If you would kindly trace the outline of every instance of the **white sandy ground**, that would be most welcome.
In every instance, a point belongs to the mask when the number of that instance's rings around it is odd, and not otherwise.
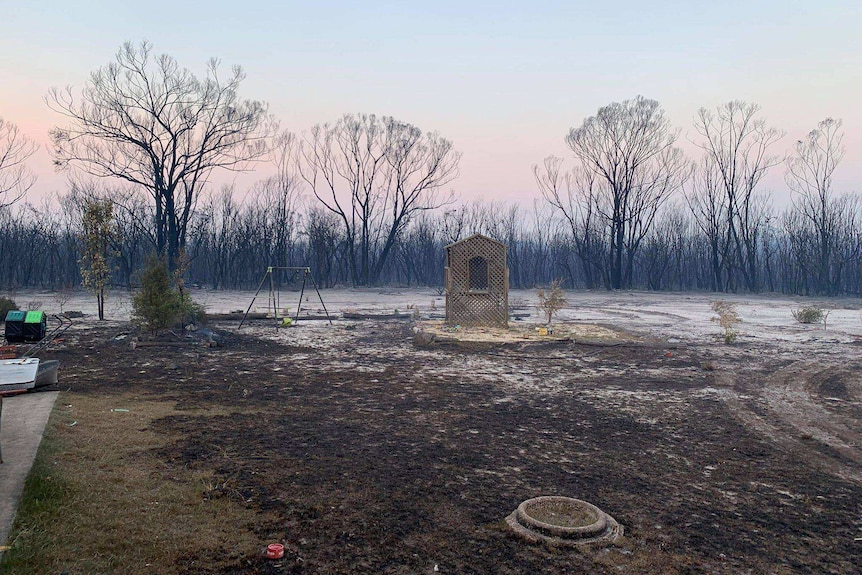
[[[759,340],[782,341],[805,344],[847,343],[862,337],[862,298],[810,298],[773,295],[736,295],[703,293],[567,291],[568,306],[555,318],[556,323],[579,322],[611,325],[623,329],[666,338],[671,342],[704,343],[714,338],[721,329],[709,320],[715,315],[710,308],[712,302],[722,299],[735,303],[742,323],[738,325],[739,343],[755,343]],[[417,313],[421,316],[443,316],[446,298],[433,289],[394,289],[333,289],[320,291],[326,307],[336,318],[344,311],[374,313]],[[193,298],[206,306],[208,312],[221,313],[247,309],[254,295],[254,291],[215,291],[202,289],[191,291]],[[53,313],[60,313],[60,295],[49,292],[22,291],[11,294],[22,309],[29,306]],[[510,305],[515,305],[517,313],[532,314],[522,322],[543,324],[535,308],[537,294],[532,290],[511,290]],[[127,321],[131,313],[130,293],[125,291],[113,291],[107,298],[106,315],[110,320]],[[800,324],[793,319],[791,310],[816,304],[830,311],[826,327]],[[83,292],[75,292],[62,308],[96,315],[95,297]],[[299,291],[282,291],[279,295],[280,307],[293,315],[299,300]],[[316,293],[306,291],[302,305],[302,312],[322,313],[323,309]],[[265,290],[258,296],[252,311],[267,312],[267,294]]]
[[[415,346],[409,336],[409,322],[404,322],[404,338],[393,338],[391,329],[377,320],[355,321],[337,319],[332,326],[322,319],[303,320],[291,329],[277,329],[268,321],[253,322],[242,330],[293,345],[285,363],[326,374],[348,371],[368,374],[372,379],[385,370],[380,358],[410,358],[416,383],[404,393],[424,394],[428,384],[441,380],[459,382],[467,392],[480,383],[493,385],[498,391],[493,399],[476,397],[484,403],[525,402],[540,404],[562,394],[576,394],[600,413],[629,415],[642,424],[659,425],[669,417],[687,413],[701,401],[723,403],[746,427],[810,463],[850,481],[862,482],[862,433],[856,416],[862,403],[862,377],[854,371],[862,355],[862,298],[819,299],[773,295],[735,295],[700,293],[610,292],[570,291],[566,293],[569,304],[554,321],[561,326],[606,326],[661,343],[654,351],[662,356],[694,348],[703,365],[665,371],[660,367],[638,367],[622,377],[632,385],[620,384],[619,366],[600,358],[600,352],[581,348],[575,354],[567,345],[455,354],[440,348]],[[326,307],[337,317],[345,310],[370,313],[415,313],[420,317],[442,317],[446,300],[434,289],[420,289],[338,289],[321,291]],[[193,296],[214,313],[247,309],[254,292],[193,290]],[[710,305],[719,298],[734,302],[742,320],[736,345],[724,345]],[[533,290],[513,290],[509,300],[525,318],[511,323],[529,333],[544,322],[536,310],[536,296]],[[844,397],[825,398],[808,383],[825,369],[837,370],[848,388]],[[31,304],[52,314],[60,311],[58,297],[52,293],[22,292],[13,295],[23,308]],[[76,321],[75,330],[94,325],[95,299],[77,292],[63,307],[92,315]],[[830,310],[827,325],[803,325],[794,320],[791,311],[811,304]],[[108,298],[107,317],[119,323],[128,319],[131,307],[128,292],[112,292]],[[636,384],[649,368],[654,380],[664,377],[687,378],[700,384],[666,389],[645,388]],[[298,300],[298,292],[282,291],[279,302],[293,314]],[[315,291],[307,294],[302,308],[316,314],[322,310]],[[596,386],[597,375],[613,371],[612,384]],[[443,421],[429,421],[444,438],[448,432]],[[266,311],[265,291],[251,310]],[[561,462],[578,454],[543,453]],[[824,455],[816,446],[826,444],[841,456]],[[703,467],[703,477],[707,479],[721,462]],[[269,357],[274,372],[281,369],[280,357]],[[656,455],[686,459],[684,455],[663,452]],[[221,322],[218,329],[231,329],[233,322]],[[579,423],[588,434],[590,420]],[[373,336],[386,330],[387,338]],[[356,409],[365,409],[359,397]]]

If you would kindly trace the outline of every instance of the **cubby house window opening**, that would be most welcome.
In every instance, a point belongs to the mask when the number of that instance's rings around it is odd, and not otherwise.
[[[487,259],[481,256],[476,256],[469,259],[468,266],[468,284],[469,292],[474,293],[484,293],[489,291],[489,276],[488,263]]]

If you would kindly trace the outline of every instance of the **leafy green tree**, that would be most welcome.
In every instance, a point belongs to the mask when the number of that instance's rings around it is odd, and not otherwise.
[[[91,198],[86,201],[83,207],[83,254],[80,261],[83,286],[97,296],[99,320],[104,320],[104,306],[107,286],[110,282],[113,269],[109,264],[110,244],[116,234],[113,215],[113,203],[109,200]]]

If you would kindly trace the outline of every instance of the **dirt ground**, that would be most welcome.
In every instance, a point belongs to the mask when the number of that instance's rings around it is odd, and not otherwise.
[[[74,404],[76,397],[134,396],[174,404],[176,413],[154,419],[148,429],[166,440],[151,451],[170,478],[172,469],[206,472],[215,478],[201,496],[232,501],[259,517],[235,528],[260,540],[260,549],[209,548],[204,537],[195,554],[176,559],[176,573],[654,573],[859,573],[862,557],[862,326],[858,300],[834,302],[827,330],[795,323],[788,312],[799,301],[765,297],[738,300],[744,321],[736,344],[724,345],[710,319],[709,296],[622,294],[586,294],[561,315],[560,325],[600,325],[632,336],[604,341],[545,341],[540,338],[466,345],[445,341],[414,343],[415,321],[307,321],[281,331],[260,320],[236,333],[236,322],[209,326],[223,335],[220,347],[129,347],[123,322],[79,322],[63,344],[43,356],[62,360],[60,403]],[[526,544],[509,532],[503,520],[523,500],[540,495],[565,495],[591,501],[624,525],[625,537],[617,546],[581,549]],[[431,317],[439,305],[431,292],[413,293],[418,316]],[[265,560],[259,550],[274,540],[286,543],[285,559]],[[402,292],[393,306],[410,309]],[[527,293],[519,303],[530,310]]]

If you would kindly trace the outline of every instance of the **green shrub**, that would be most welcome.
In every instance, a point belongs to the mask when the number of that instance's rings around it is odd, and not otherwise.
[[[147,262],[140,276],[141,288],[133,297],[133,305],[132,318],[134,322],[154,333],[162,329],[172,326],[178,317],[180,304],[177,293],[174,291],[165,260],[161,258],[152,257]]]
[[[19,310],[19,308],[15,301],[12,299],[4,296],[0,296],[0,322],[4,321],[9,310]]]
[[[797,310],[791,310],[794,319],[800,323],[806,324],[819,323],[824,321],[825,317],[823,309],[817,306],[808,306],[800,308]]]
[[[149,259],[140,277],[141,287],[133,298],[132,318],[134,322],[153,333],[166,328],[202,322],[205,316],[205,307],[193,300],[188,292],[176,285],[177,276],[172,277],[164,259],[154,257]]]

